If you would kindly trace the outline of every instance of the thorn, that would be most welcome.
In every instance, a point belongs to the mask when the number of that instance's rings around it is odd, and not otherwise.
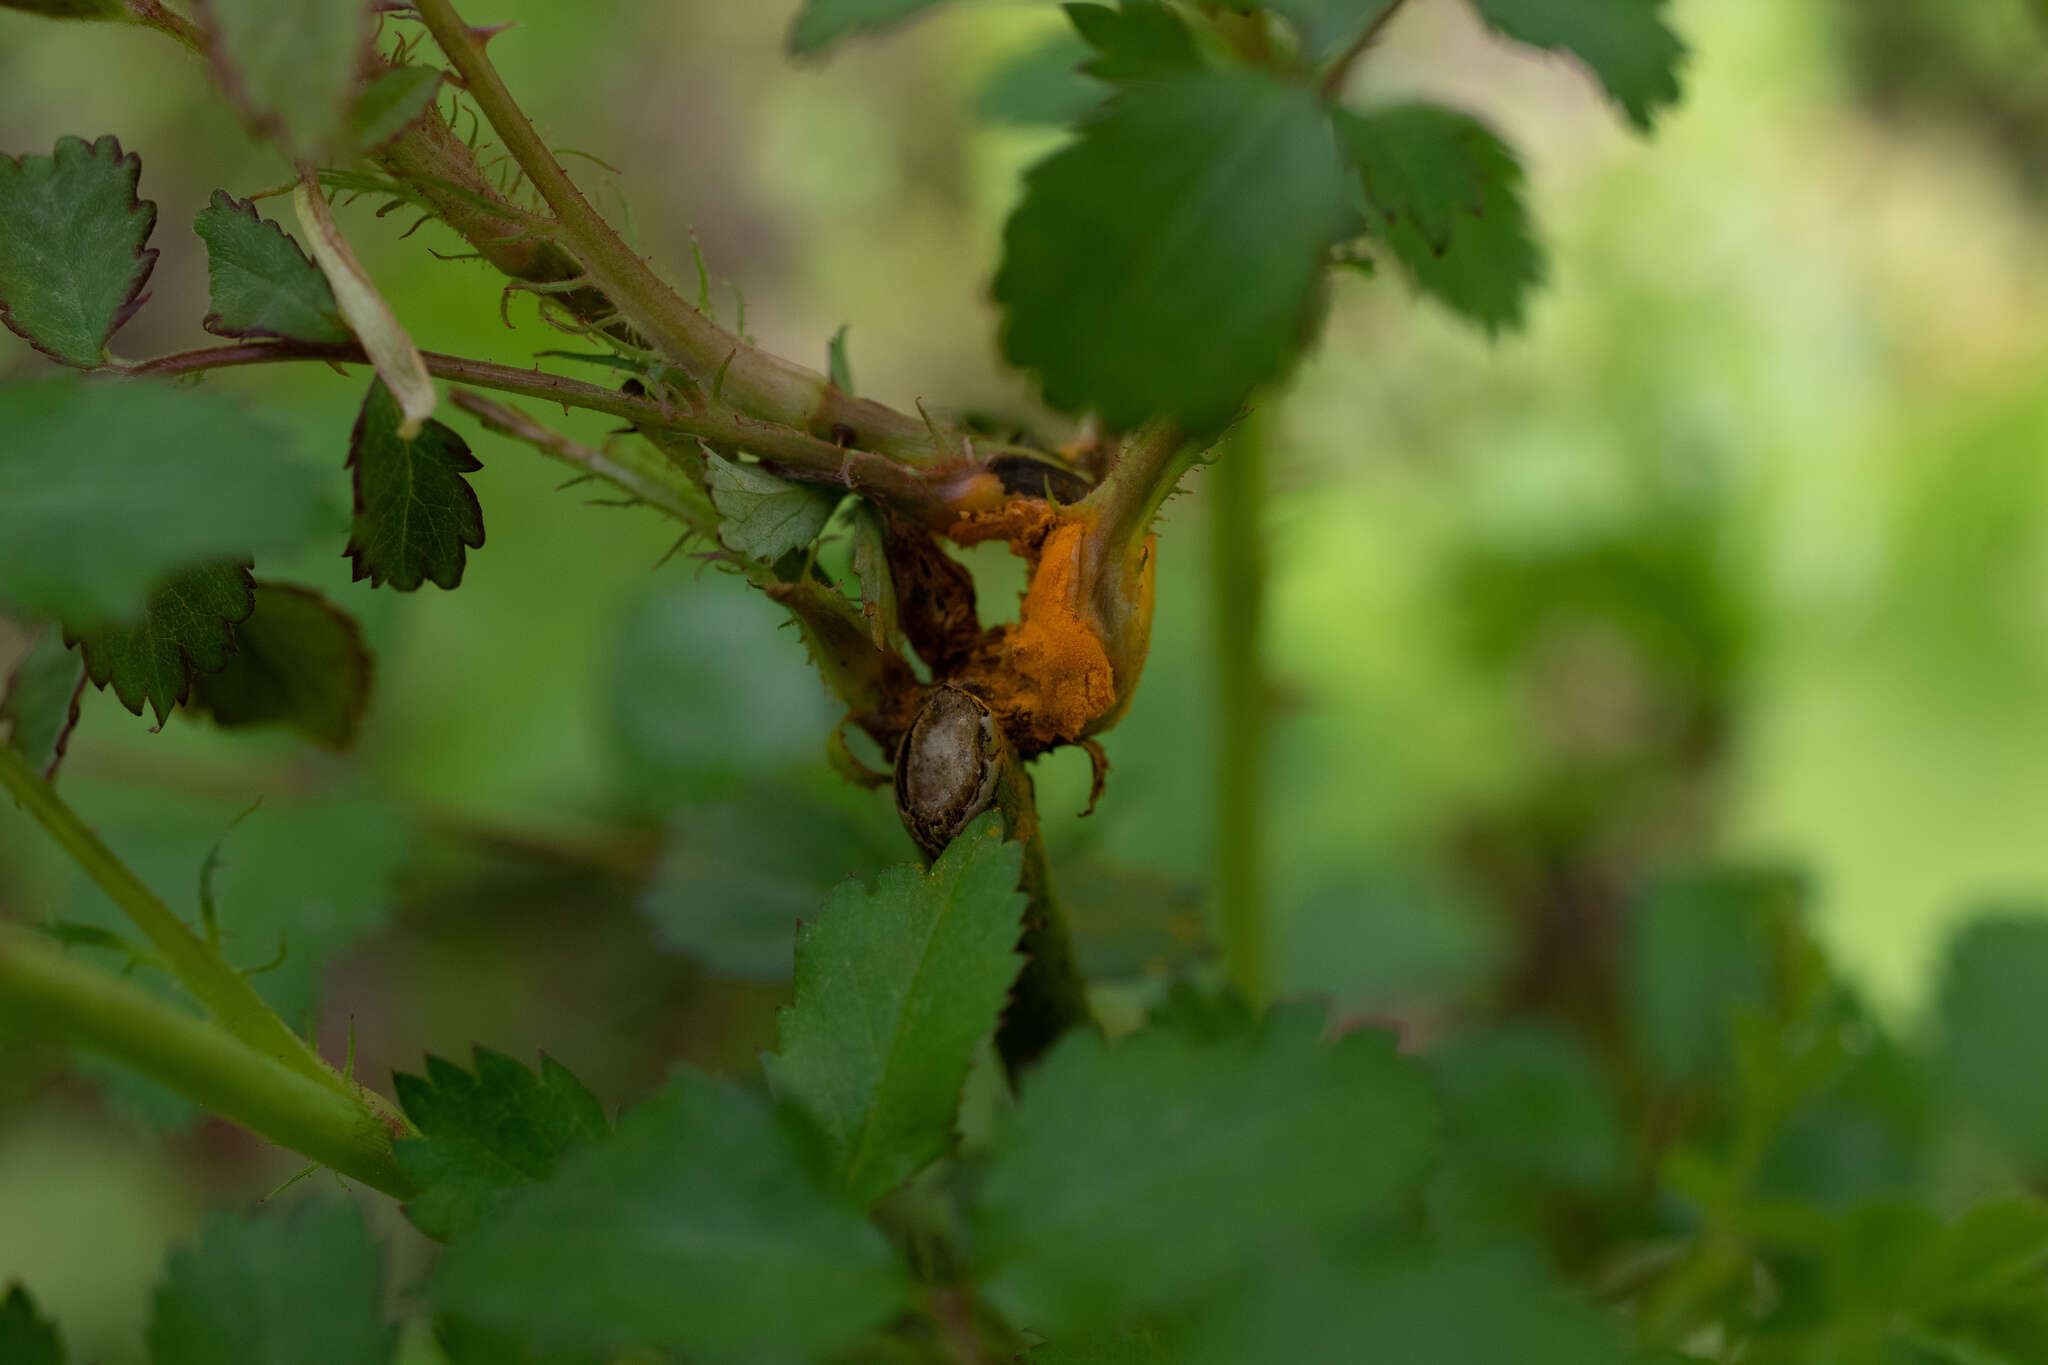
[[[1084,818],[1093,813],[1105,788],[1110,765],[1106,752],[1097,740],[1085,739],[1079,742],[1089,756],[1092,768],[1091,787],[1088,805],[1080,815]]]
[[[484,47],[497,36],[509,30],[523,26],[516,22],[506,22],[500,24],[485,26],[469,26],[469,32],[480,47]]]

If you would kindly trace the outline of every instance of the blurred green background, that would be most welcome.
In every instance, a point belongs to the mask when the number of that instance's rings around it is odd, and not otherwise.
[[[1382,279],[1337,281],[1327,335],[1276,409],[1270,661],[1280,719],[1271,760],[1270,877],[1284,982],[1427,1028],[1475,998],[1538,1003],[1612,944],[1623,907],[1659,877],[1721,859],[1796,870],[1812,888],[1819,936],[1886,1016],[1914,1027],[1948,931],[1985,904],[2027,907],[2048,882],[2048,111],[2048,44],[2022,0],[1677,0],[1674,19],[1694,48],[1686,100],[1649,144],[1629,136],[1570,65],[1510,54],[1452,0],[1420,0],[1359,77],[1360,101],[1428,93],[1488,115],[1523,153],[1552,272],[1525,334],[1490,343]],[[195,908],[199,862],[230,827],[219,886],[237,962],[285,961],[258,983],[369,1079],[480,1043],[559,1056],[613,1106],[643,1095],[681,1057],[746,1076],[770,1036],[793,928],[835,880],[909,855],[887,808],[826,772],[827,699],[770,605],[678,558],[651,513],[589,506],[537,457],[459,422],[477,449],[488,536],[458,592],[400,596],[350,583],[336,545],[258,571],[318,586],[362,618],[379,653],[376,699],[360,750],[344,759],[175,718],[161,735],[94,693],[59,787],[177,907]],[[1052,4],[964,3],[906,32],[797,67],[780,50],[793,1],[619,0],[600,6],[497,0],[472,22],[523,21],[491,50],[553,142],[606,158],[580,174],[677,280],[701,242],[725,320],[814,365],[842,322],[863,391],[1061,429],[998,364],[986,287],[1019,172],[1060,136],[980,116],[990,79],[1060,30]],[[133,1359],[159,1252],[216,1202],[260,1195],[295,1173],[293,1161],[107,1068],[18,1044],[0,1051],[0,1279],[27,1277],[84,1359]],[[1074,752],[1041,764],[1040,797],[1093,962],[1105,976],[1154,981],[1197,941],[1213,841],[1203,474],[1167,510],[1155,650],[1133,715],[1106,740],[1115,769],[1100,811],[1082,821],[1088,768]],[[205,258],[188,225],[215,186],[249,194],[285,176],[222,112],[200,67],[154,35],[51,23],[0,14],[0,149],[45,150],[60,134],[120,134],[161,210],[153,301],[116,343],[133,357],[204,344]],[[422,346],[516,361],[565,343],[515,299],[507,332],[485,269],[435,261],[453,238],[361,205],[343,222]],[[340,468],[362,382],[313,368],[215,377],[291,427],[299,457]],[[19,919],[102,922],[109,912],[13,810],[0,811],[0,910]],[[999,554],[975,559],[1000,607],[1019,580]],[[10,344],[0,372],[34,367]]]

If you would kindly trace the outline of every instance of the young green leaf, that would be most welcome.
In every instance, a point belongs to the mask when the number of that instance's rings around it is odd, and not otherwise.
[[[712,455],[707,457],[707,473],[712,499],[723,519],[718,534],[728,550],[769,563],[790,552],[808,547],[821,534],[840,498],[833,491],[782,479],[755,466]]]
[[[0,729],[7,743],[25,756],[47,782],[53,778],[78,720],[86,678],[83,660],[65,644],[58,629],[46,630],[29,654],[17,663],[0,698]]]
[[[956,838],[928,874],[915,864],[888,869],[870,891],[844,882],[815,921],[798,931],[796,952],[796,1003],[778,1014],[781,1052],[763,1058],[772,1088],[819,1122],[835,1166],[858,1202],[869,1203],[899,1185],[950,1148],[961,1091],[978,1042],[992,1031],[1022,962],[1016,951],[1025,899],[1017,890],[1022,846],[1004,843],[1001,818],[991,811]]]
[[[1640,132],[1649,131],[1660,109],[1676,102],[1682,92],[1677,72],[1686,48],[1664,20],[1665,0],[1473,0],[1484,21],[1504,35],[1529,45],[1572,53],[1588,67]]]
[[[150,592],[169,577],[200,562],[293,548],[334,531],[340,522],[326,487],[331,476],[284,457],[288,440],[223,396],[139,381],[106,384],[63,377],[0,389],[0,597],[26,618],[86,623],[137,619]]]
[[[1264,0],[1264,7],[1285,16],[1301,39],[1303,51],[1312,62],[1320,62],[1337,53],[1365,33],[1391,10],[1400,0]]]
[[[712,1359],[811,1359],[823,1356],[891,1318],[908,1304],[912,1286],[885,1239],[831,1181],[804,1125],[735,1087],[682,1071],[661,1095],[623,1116],[612,1139],[568,1154],[551,1180],[516,1192],[443,1254],[427,1285],[436,1308],[489,1328],[522,1332],[543,1344],[566,1347],[657,1346]]]
[[[88,370],[105,364],[107,341],[143,303],[141,295],[159,254],[145,247],[156,221],[156,204],[137,199],[141,159],[123,152],[118,139],[107,135],[91,145],[76,137],[60,138],[51,156],[0,157],[0,321],[56,361]]]
[[[23,1286],[17,1283],[10,1285],[4,1298],[0,1298],[0,1360],[10,1365],[65,1365],[65,1352],[55,1325],[41,1316]]]
[[[432,106],[441,88],[444,73],[431,67],[400,65],[384,71],[360,91],[351,107],[347,122],[348,143],[359,152],[374,151],[395,138]]]
[[[943,0],[807,0],[794,21],[788,40],[790,52],[800,55],[815,53],[852,34],[889,28],[937,4]]]
[[[477,1046],[472,1055],[474,1074],[432,1055],[426,1059],[426,1077],[395,1073],[393,1093],[422,1136],[396,1145],[398,1166],[426,1192],[404,1206],[407,1216],[422,1232],[443,1242],[452,1240],[491,1214],[512,1190],[553,1178],[558,1161],[567,1151],[608,1137],[611,1128],[599,1103],[565,1067],[544,1057],[539,1076],[508,1056]]]
[[[1122,82],[1148,80],[1201,69],[1203,63],[1187,25],[1176,12],[1152,0],[1130,0],[1119,8],[1090,3],[1066,4],[1065,11],[1076,31],[1096,54],[1081,67],[1085,73],[1105,82]]]
[[[828,343],[828,374],[831,384],[844,393],[851,394],[855,392],[847,344],[848,325],[842,323]]]
[[[994,292],[1004,311],[1003,346],[1010,361],[1040,373],[1047,401],[1066,410],[1094,407],[1112,427],[1132,427],[1153,416],[1173,416],[1193,430],[1212,430],[1228,422],[1253,387],[1284,373],[1305,341],[1318,303],[1326,252],[1351,229],[1350,194],[1323,109],[1311,92],[1249,71],[1187,74],[1132,87],[1070,145],[1028,172],[1023,200],[1009,220]]]
[[[253,132],[276,140],[293,159],[319,161],[333,150],[374,33],[375,0],[199,0],[195,7],[217,82],[242,113]]]
[[[236,647],[234,626],[248,619],[254,607],[254,584],[246,562],[217,562],[184,572],[152,594],[139,623],[103,625],[66,633],[67,642],[79,647],[87,677],[102,690],[111,685],[123,706],[140,716],[147,704],[161,727],[171,710],[187,701],[195,676],[225,668]]]
[[[2041,989],[2048,976],[2048,918],[2030,913],[1984,917],[1962,931],[1950,947],[1940,995],[1935,1056],[1936,1074],[1951,1099],[2036,1162],[2048,1157],[2048,1090],[2030,1080],[2039,1065],[2034,1041],[2048,1024],[2048,998]]]
[[[279,723],[337,751],[352,746],[368,703],[373,668],[357,622],[317,591],[295,586],[259,583],[254,588],[254,611],[235,630],[236,651],[220,670],[196,676],[190,704],[211,714],[216,723],[228,728]]]
[[[1543,251],[1532,236],[1520,192],[1522,173],[1513,153],[1481,123],[1465,115],[1427,104],[1384,108],[1362,115],[1340,110],[1335,118],[1340,139],[1359,175],[1367,203],[1368,220],[1406,270],[1416,286],[1492,332],[1522,324],[1527,293],[1543,280]]]
[[[209,1224],[198,1245],[173,1252],[155,1298],[148,1338],[155,1365],[388,1365],[396,1335],[382,1320],[382,1259],[354,1202],[309,1201],[286,1211],[220,1216]]]
[[[277,222],[260,218],[252,202],[238,200],[218,189],[194,222],[195,231],[206,242],[212,310],[201,324],[208,332],[227,337],[265,336],[315,343],[344,343],[353,339],[325,276],[288,233]]]
[[[1320,1005],[1276,1009],[1258,1029],[1204,1042],[1153,1028],[1112,1046],[1091,1033],[1070,1034],[1026,1081],[1018,1105],[1002,1128],[977,1204],[978,1253],[993,1299],[1018,1323],[1051,1335],[1132,1311],[1184,1302],[1257,1267],[1279,1249],[1310,1247],[1390,1208],[1427,1164],[1436,1117],[1421,1070],[1396,1055],[1391,1034],[1359,1031],[1324,1044]]]
[[[466,563],[465,548],[481,548],[485,537],[480,504],[464,475],[483,468],[461,436],[443,423],[429,419],[411,441],[399,434],[405,417],[382,378],[373,382],[353,429],[347,465],[353,473],[354,515],[346,553],[354,562],[354,578],[379,586],[387,582],[398,591],[415,591],[427,580],[447,590],[459,586]]]

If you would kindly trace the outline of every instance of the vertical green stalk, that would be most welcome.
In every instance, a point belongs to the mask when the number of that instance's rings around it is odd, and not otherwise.
[[[1270,695],[1265,669],[1263,638],[1266,588],[1267,416],[1258,407],[1242,422],[1213,465],[1208,482],[1213,658],[1217,697],[1213,872],[1225,971],[1232,985],[1254,1006],[1264,1004],[1272,988],[1271,930],[1265,894],[1264,840],[1265,754],[1269,729]]]

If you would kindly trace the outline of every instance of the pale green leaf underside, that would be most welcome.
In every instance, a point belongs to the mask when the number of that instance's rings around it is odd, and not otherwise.
[[[351,101],[358,70],[372,36],[372,4],[365,0],[205,0],[198,9],[208,51],[220,83],[256,130],[279,139],[295,156],[319,158],[334,146]]]
[[[265,336],[313,343],[340,344],[354,338],[341,317],[329,282],[293,238],[276,222],[259,217],[253,204],[217,190],[193,226],[207,245],[211,311],[202,324],[208,332],[229,337]]]
[[[158,253],[144,248],[156,221],[156,204],[136,199],[141,163],[109,135],[90,145],[75,136],[59,139],[51,156],[0,157],[0,320],[49,356],[73,367],[95,368],[104,362],[106,342],[139,305],[139,296],[153,269]]]
[[[568,1154],[548,1182],[518,1191],[443,1254],[428,1282],[437,1309],[564,1348],[664,1347],[709,1360],[806,1360],[823,1358],[891,1318],[909,1303],[911,1284],[886,1240],[819,1168],[811,1135],[752,1095],[685,1070],[661,1095],[624,1115],[611,1139]]]
[[[781,1053],[764,1059],[773,1089],[817,1119],[837,1167],[858,1201],[868,1203],[897,1186],[951,1146],[960,1093],[977,1045],[992,1030],[1022,963],[1016,952],[1024,901],[1018,890],[1020,847],[1003,843],[1001,818],[990,812],[958,837],[928,874],[914,864],[888,869],[870,890],[848,881],[835,891],[821,915],[796,937],[796,1002],[778,1015]]]
[[[140,381],[98,382],[62,377],[0,390],[0,599],[28,618],[61,619],[79,626],[138,618],[149,594],[176,573],[201,562],[294,548],[339,529],[340,517],[329,491],[332,476],[289,459],[287,439],[224,396]]]
[[[823,531],[839,499],[830,491],[782,479],[754,465],[730,461],[714,455],[707,457],[707,475],[712,499],[722,519],[718,535],[728,549],[755,559],[772,562],[787,553],[807,547]]]
[[[1028,173],[1023,201],[1009,220],[995,294],[1004,311],[1003,346],[1010,361],[1040,374],[1048,402],[1065,410],[1096,409],[1111,426],[1129,428],[1155,416],[1174,416],[1191,429],[1213,429],[1229,422],[1251,389],[1285,372],[1308,337],[1328,250],[1351,229],[1349,192],[1323,107],[1311,92],[1253,72],[1200,72],[1134,86],[1072,143]]]

